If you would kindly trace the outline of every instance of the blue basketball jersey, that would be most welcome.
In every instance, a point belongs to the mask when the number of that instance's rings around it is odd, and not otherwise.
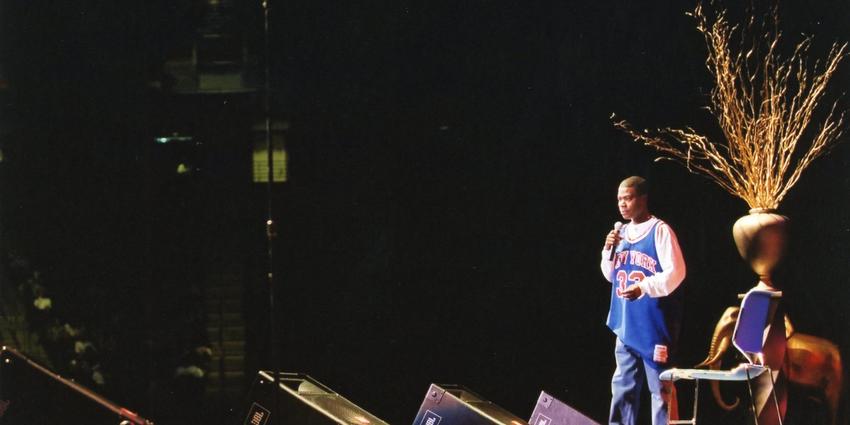
[[[628,286],[663,271],[656,250],[656,230],[663,222],[659,219],[651,228],[648,233],[635,242],[629,242],[625,237],[628,224],[620,229],[621,241],[616,250],[611,278],[612,283],[611,300],[607,325],[626,345],[638,351],[644,359],[657,368],[667,367],[678,335],[678,325],[681,314],[681,291],[675,291],[668,296],[655,298],[645,295],[638,299],[630,301],[619,295]]]

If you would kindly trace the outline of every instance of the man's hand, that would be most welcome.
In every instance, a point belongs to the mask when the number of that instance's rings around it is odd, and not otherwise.
[[[629,300],[634,300],[638,298],[642,295],[642,291],[638,284],[635,283],[630,285],[624,290],[620,293],[621,296]]]
[[[613,229],[607,234],[605,241],[605,245],[604,246],[606,250],[615,249],[619,243],[621,239],[619,232],[619,230]]]

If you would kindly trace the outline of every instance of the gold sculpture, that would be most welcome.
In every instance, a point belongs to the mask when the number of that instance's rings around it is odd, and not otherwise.
[[[823,404],[826,409],[830,425],[836,425],[842,386],[843,373],[841,357],[838,347],[833,343],[823,338],[795,331],[787,316],[784,318],[787,343],[786,361],[782,369],[791,383],[795,384],[795,390],[800,389],[810,390]],[[717,323],[712,336],[709,351],[705,359],[695,367],[707,367],[712,370],[722,369],[722,358],[731,345],[731,337],[739,312],[739,307],[728,307]],[[732,403],[725,402],[720,391],[719,381],[711,381],[712,394],[720,407],[728,411],[737,407],[739,403],[737,399]]]

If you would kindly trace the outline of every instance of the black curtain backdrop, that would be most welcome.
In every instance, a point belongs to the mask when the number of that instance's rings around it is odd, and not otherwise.
[[[711,86],[702,38],[687,15],[693,2],[604,0],[591,2],[542,2],[472,1],[272,2],[271,58],[274,110],[289,122],[290,181],[273,192],[280,233],[275,247],[282,369],[308,373],[390,423],[411,423],[430,382],[463,384],[521,417],[528,417],[540,390],[546,390],[600,421],[606,417],[614,339],[604,324],[610,291],[598,268],[602,239],[618,217],[615,200],[617,182],[637,173],[652,181],[651,210],[676,229],[689,269],[682,289],[687,303],[679,365],[695,365],[705,356],[714,322],[757,279],[735,250],[730,227],[749,208],[708,180],[669,162],[654,162],[656,155],[611,126],[612,112],[639,127],[691,126],[717,139],[720,130],[704,109]],[[4,2],[2,61],[10,82],[1,119],[12,135],[4,142],[4,230],[10,246],[30,254],[52,279],[69,314],[103,322],[120,347],[113,362],[132,382],[120,382],[109,396],[143,410],[150,399],[151,350],[131,348],[152,333],[143,317],[117,312],[159,310],[162,302],[180,303],[179,283],[150,283],[152,269],[185,273],[194,246],[203,251],[214,229],[227,228],[235,251],[246,257],[255,275],[250,314],[254,368],[271,368],[263,278],[265,189],[250,186],[246,162],[250,146],[231,142],[241,136],[226,123],[251,123],[257,108],[201,98],[194,128],[205,128],[207,177],[183,186],[157,176],[151,140],[179,110],[147,85],[169,47],[196,23],[198,3],[186,2]],[[789,254],[776,274],[796,330],[834,340],[846,354],[850,348],[847,309],[850,145],[845,141],[812,165],[779,209],[792,219]],[[782,1],[779,8],[787,44],[807,32],[816,36],[812,57],[823,57],[832,42],[849,40],[850,4],[834,0],[810,4]],[[162,218],[173,212],[198,225],[180,240],[169,238]],[[843,94],[850,85],[850,62],[845,62],[831,84],[830,93]],[[194,204],[190,211],[169,211],[178,197]]]

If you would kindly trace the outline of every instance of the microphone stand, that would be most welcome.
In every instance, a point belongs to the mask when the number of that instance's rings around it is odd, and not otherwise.
[[[264,38],[264,54],[265,58],[264,73],[263,109],[265,122],[265,141],[267,153],[267,162],[268,170],[266,190],[267,202],[266,236],[267,248],[267,278],[269,294],[269,333],[271,340],[271,356],[273,372],[273,394],[274,400],[271,417],[280,412],[279,381],[280,370],[278,348],[279,343],[277,333],[274,276],[274,244],[277,234],[277,228],[273,214],[273,186],[274,182],[273,143],[271,128],[271,101],[270,64],[271,60],[270,53],[269,18],[269,0],[260,0],[263,12]]]

